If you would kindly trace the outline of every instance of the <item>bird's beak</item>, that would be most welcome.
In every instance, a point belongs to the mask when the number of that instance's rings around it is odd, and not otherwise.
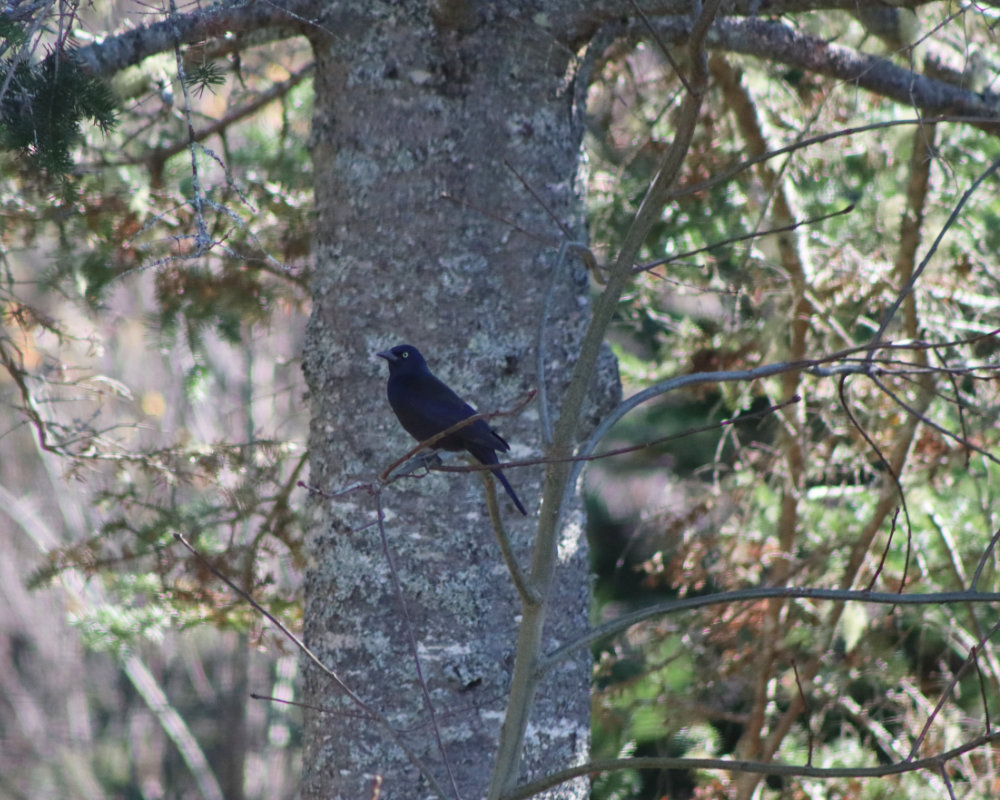
[[[390,364],[395,362],[399,359],[390,351],[382,351],[375,354],[379,357],[386,359]]]

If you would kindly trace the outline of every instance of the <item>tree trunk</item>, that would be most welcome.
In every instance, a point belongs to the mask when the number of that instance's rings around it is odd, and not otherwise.
[[[536,384],[536,337],[561,235],[551,212],[578,242],[585,238],[578,184],[584,91],[574,44],[555,40],[545,23],[568,9],[540,0],[534,3],[334,4],[321,24],[333,37],[313,41],[317,58],[313,151],[318,219],[314,307],[304,356],[312,403],[311,484],[329,494],[358,479],[369,480],[414,444],[396,422],[385,398],[386,365],[373,354],[405,341],[420,348],[434,372],[483,412],[509,409]],[[385,715],[448,796],[484,797],[505,709],[521,608],[492,532],[482,485],[476,475],[434,472],[393,484],[382,493],[386,538],[402,594],[397,594],[381,541],[374,497],[364,491],[314,502],[304,628],[308,646],[355,692]],[[368,798],[420,798],[434,791],[380,724],[366,719],[330,678],[308,666],[304,702],[326,710],[306,715],[303,798]],[[536,698],[521,768],[526,778],[583,760],[589,744],[589,657],[583,652],[547,677]],[[560,273],[544,332],[547,386],[555,412],[586,322],[587,273],[574,261]],[[586,629],[589,567],[578,509],[561,540],[559,571],[548,617],[546,646],[564,642]],[[506,472],[531,514],[524,520],[500,491],[500,509],[521,564],[528,565],[543,470],[535,466]],[[512,445],[512,458],[536,456],[543,452],[537,404],[521,414],[490,422]],[[443,756],[417,675],[412,637],[443,745]],[[547,796],[585,797],[586,785],[580,780]],[[601,390],[614,394],[613,370]]]

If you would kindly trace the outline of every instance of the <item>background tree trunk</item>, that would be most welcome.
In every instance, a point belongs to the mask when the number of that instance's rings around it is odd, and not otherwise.
[[[553,39],[543,21],[562,12],[556,2],[505,6],[503,19],[492,19],[488,8],[441,3],[436,15],[422,5],[345,4],[332,10],[322,26],[338,36],[314,41],[317,60],[313,149],[318,217],[314,308],[308,332],[305,369],[312,396],[311,483],[329,493],[359,476],[372,476],[412,446],[385,401],[386,369],[374,352],[405,341],[421,348],[434,372],[485,412],[508,408],[536,384],[536,337],[560,232],[549,211],[580,241],[585,237],[578,187],[584,87],[573,46]],[[364,699],[387,715],[445,788],[452,786],[417,679],[407,628],[413,633],[455,784],[464,798],[484,796],[513,663],[519,605],[490,527],[482,486],[474,474],[436,474],[396,484],[384,493],[387,537],[409,615],[405,617],[384,557],[371,496],[361,493],[317,503],[310,541],[313,563],[306,585],[306,643]],[[307,720],[304,797],[368,797],[378,774],[384,798],[412,798],[426,795],[427,785],[379,726],[343,714],[357,711],[327,677],[308,669],[305,702],[341,713],[312,713]],[[589,657],[584,653],[553,672],[537,696],[523,767],[530,774],[580,761],[589,745]],[[574,263],[556,287],[545,336],[550,393],[557,403],[586,321],[587,273]],[[551,643],[564,641],[587,626],[588,562],[580,517],[570,515],[548,626]],[[514,458],[542,452],[536,406],[525,413],[493,423],[512,444]],[[532,536],[532,518],[521,519],[501,492],[500,505],[518,555],[526,563]],[[538,508],[540,468],[507,472],[532,516]],[[587,785],[582,780],[559,788],[559,797],[584,797]],[[614,371],[603,385],[616,392]],[[534,200],[517,174],[539,195]]]

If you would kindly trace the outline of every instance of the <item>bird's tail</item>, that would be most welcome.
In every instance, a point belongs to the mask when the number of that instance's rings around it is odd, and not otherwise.
[[[493,473],[500,482],[515,505],[522,515],[527,516],[527,512],[506,477],[501,470],[493,470]]]

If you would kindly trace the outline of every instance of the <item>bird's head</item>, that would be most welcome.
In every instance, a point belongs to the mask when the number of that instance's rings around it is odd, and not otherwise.
[[[378,352],[377,355],[387,360],[389,366],[390,374],[417,372],[427,369],[425,359],[416,347],[406,344],[402,344],[394,347],[389,350]]]

